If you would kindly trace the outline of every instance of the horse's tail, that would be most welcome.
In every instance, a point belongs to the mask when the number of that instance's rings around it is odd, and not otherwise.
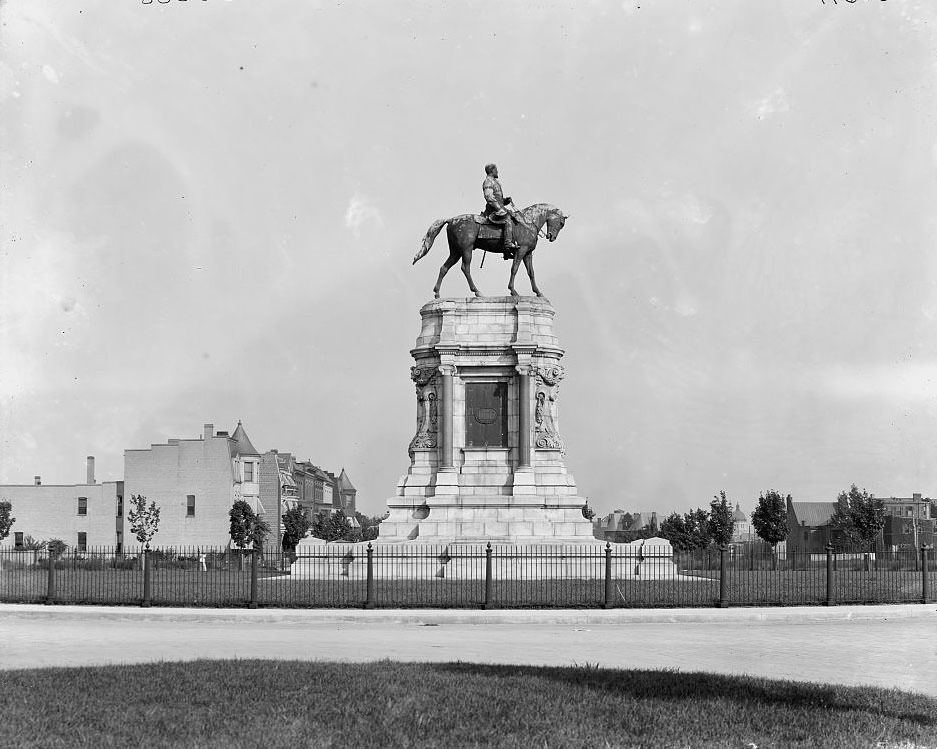
[[[437,236],[442,229],[449,221],[449,219],[440,219],[433,222],[427,231],[423,239],[421,247],[415,255],[413,261],[414,264],[428,253],[432,246]]]

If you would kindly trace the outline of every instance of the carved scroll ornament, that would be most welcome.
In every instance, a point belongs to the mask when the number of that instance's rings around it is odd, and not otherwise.
[[[565,376],[565,368],[560,365],[554,365],[546,367],[543,366],[537,367],[536,372],[538,379],[544,384],[550,387],[556,386]]]
[[[559,433],[556,421],[556,399],[558,395],[559,383],[565,375],[565,370],[560,364],[547,367],[537,367],[536,372],[538,384],[535,395],[535,446],[540,449],[557,449],[565,454],[565,444]]]
[[[408,453],[412,459],[415,449],[431,449],[437,447],[438,419],[437,394],[434,381],[436,372],[436,368],[411,367],[411,377],[416,385],[417,409],[417,432],[410,442]]]

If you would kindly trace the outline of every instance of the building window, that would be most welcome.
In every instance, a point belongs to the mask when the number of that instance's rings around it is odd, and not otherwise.
[[[78,515],[87,515],[87,509],[88,511],[87,503],[88,501],[86,497],[78,497]]]
[[[14,532],[14,545],[15,549],[22,549],[24,546],[24,532]]]
[[[123,498],[120,494],[117,497],[117,508],[116,517],[123,517]]]
[[[122,539],[123,535],[121,531],[117,531],[116,536],[116,553],[121,555],[122,551]]]
[[[187,495],[186,516],[189,517],[195,517],[195,495]]]
[[[244,482],[254,482],[254,462],[244,462]]]
[[[77,551],[84,552],[87,550],[87,532],[78,532]]]

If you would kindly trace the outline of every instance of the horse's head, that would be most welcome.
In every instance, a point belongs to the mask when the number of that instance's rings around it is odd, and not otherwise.
[[[547,215],[545,236],[552,243],[557,237],[560,231],[563,227],[568,217],[569,216],[559,209],[553,208]]]

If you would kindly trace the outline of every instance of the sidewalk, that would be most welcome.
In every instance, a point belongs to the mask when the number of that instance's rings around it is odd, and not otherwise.
[[[101,606],[22,604],[0,604],[0,626],[7,619],[71,619],[75,621],[140,620],[202,622],[258,622],[325,623],[348,622],[482,624],[607,624],[705,622],[799,622],[914,619],[923,618],[937,622],[937,604],[849,605],[839,606],[755,607],[659,609],[393,609],[328,609],[168,607]]]
[[[541,665],[597,664],[608,668],[672,669],[857,685],[863,684],[899,688],[937,696],[937,604],[874,606],[644,610],[357,610],[197,609],[15,605],[0,605],[0,669],[134,663],[205,658],[265,658],[367,662],[382,659],[418,662],[460,661],[486,663]]]

